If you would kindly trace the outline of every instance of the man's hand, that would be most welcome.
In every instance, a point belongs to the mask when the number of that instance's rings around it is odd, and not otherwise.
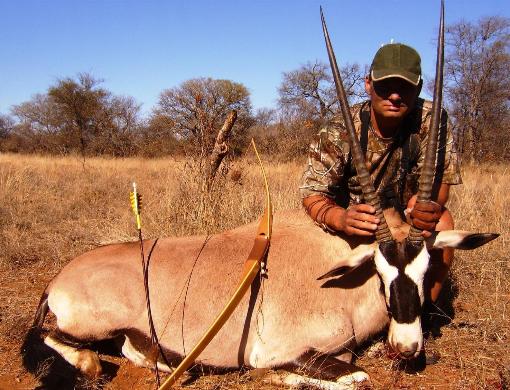
[[[410,215],[412,225],[419,229],[423,229],[422,235],[425,237],[430,237],[435,230],[437,224],[442,214],[443,209],[441,205],[437,203],[432,201],[424,202],[417,201],[414,206],[411,210]]]
[[[320,225],[331,231],[341,231],[348,235],[373,236],[377,228],[377,224],[381,221],[375,215],[375,208],[369,205],[364,204],[354,205],[346,209],[339,206],[332,200],[326,197],[319,195],[313,195],[303,199],[303,205],[310,216],[314,220]]]
[[[339,219],[339,230],[341,230],[348,235],[373,236],[377,228],[377,224],[381,221],[375,217],[375,208],[366,204],[351,205],[348,209],[344,210]]]

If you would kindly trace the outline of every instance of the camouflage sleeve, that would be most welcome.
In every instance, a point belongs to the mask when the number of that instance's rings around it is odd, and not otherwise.
[[[442,183],[451,185],[462,184],[460,168],[459,154],[453,137],[452,124],[445,110],[443,110],[441,116],[440,132],[438,142],[438,151],[436,172],[440,175]],[[423,163],[428,137],[428,130],[425,136],[421,137],[420,151],[417,166],[417,173],[421,175],[421,170]],[[430,117],[428,121],[430,124]]]
[[[344,170],[349,153],[349,147],[347,142],[341,140],[338,130],[331,128],[327,128],[321,130],[309,147],[308,162],[301,181],[300,190],[301,197],[304,198],[313,195],[322,195],[333,199],[336,195],[344,174]]]

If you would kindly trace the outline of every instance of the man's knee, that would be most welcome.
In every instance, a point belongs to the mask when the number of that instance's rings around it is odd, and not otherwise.
[[[444,210],[436,226],[436,231],[451,230],[455,229],[454,228],[454,222],[453,217],[451,213],[448,209],[444,208]]]
[[[438,273],[443,274],[439,279],[444,279],[450,267],[454,257],[454,248],[444,248],[439,250],[437,249],[431,251],[431,263],[436,265],[440,268],[445,268]],[[453,217],[449,210],[445,208],[436,227],[436,231],[450,230],[454,230],[454,222]]]

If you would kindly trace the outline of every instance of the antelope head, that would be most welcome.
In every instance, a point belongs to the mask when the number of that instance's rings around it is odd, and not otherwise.
[[[342,275],[346,271],[363,263],[373,259],[378,274],[384,286],[384,293],[390,321],[388,336],[388,342],[392,348],[404,358],[417,357],[423,346],[423,340],[421,324],[421,316],[424,299],[424,278],[429,265],[429,249],[434,248],[450,247],[462,249],[473,249],[497,237],[495,234],[474,234],[456,231],[440,232],[427,239],[422,236],[422,230],[411,226],[407,237],[398,241],[392,236],[381,207],[381,203],[372,183],[359,142],[356,135],[345,92],[321,8],[322,23],[330,64],[332,69],[338,97],[350,143],[353,161],[362,189],[364,202],[373,206],[380,221],[376,233],[376,243],[369,245],[362,245],[355,249],[348,259],[344,259],[341,264],[318,279]],[[418,202],[430,202],[434,177],[441,109],[444,53],[444,5],[442,1],[437,51],[436,74],[431,121],[425,158],[419,182]]]

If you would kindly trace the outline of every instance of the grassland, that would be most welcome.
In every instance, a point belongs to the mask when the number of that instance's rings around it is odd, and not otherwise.
[[[23,336],[30,324],[38,299],[46,284],[71,258],[87,250],[106,243],[135,240],[136,236],[129,204],[131,182],[136,181],[144,196],[143,215],[145,237],[176,236],[221,231],[256,219],[263,209],[263,187],[258,168],[253,159],[230,162],[228,174],[220,174],[212,193],[206,194],[202,191],[199,164],[169,159],[154,160],[132,159],[87,159],[8,155],[0,155],[0,271],[2,279],[0,296],[0,388],[26,389],[37,386],[37,380],[22,367],[19,351]],[[427,340],[427,347],[439,357],[437,364],[428,366],[423,372],[408,374],[386,356],[359,351],[357,362],[370,373],[375,388],[503,388],[510,385],[510,262],[508,258],[510,222],[510,169],[504,165],[464,166],[463,174],[464,184],[453,189],[449,206],[456,218],[456,227],[465,230],[502,233],[497,240],[473,252],[458,252],[451,274],[451,286],[447,288],[435,319],[437,324],[435,335]],[[277,210],[300,207],[297,188],[302,167],[302,162],[266,164],[274,205]],[[154,389],[154,378],[149,370],[137,368],[119,357],[101,356],[118,366],[115,377],[104,386],[108,389],[135,388]],[[188,388],[233,389],[271,388],[246,373],[234,373],[222,376],[206,376],[190,384]]]

